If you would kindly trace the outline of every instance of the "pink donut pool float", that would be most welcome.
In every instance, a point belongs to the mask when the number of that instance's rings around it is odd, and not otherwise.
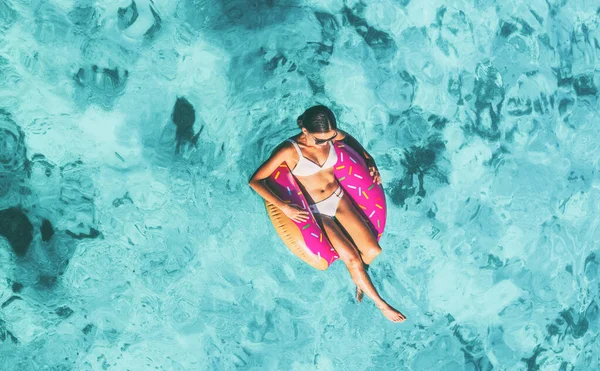
[[[308,203],[295,178],[284,161],[265,181],[272,191],[286,203],[298,206],[309,213],[309,219],[305,222],[296,222],[289,218],[276,206],[265,200],[267,212],[278,234],[290,251],[308,264],[318,269],[323,270],[327,269],[339,256],[321,228],[310,209]],[[334,167],[334,174],[345,192],[350,198],[360,212],[363,219],[379,242],[386,223],[386,202],[383,187],[375,183],[369,171],[365,161],[355,150],[341,141],[333,142],[338,159]]]

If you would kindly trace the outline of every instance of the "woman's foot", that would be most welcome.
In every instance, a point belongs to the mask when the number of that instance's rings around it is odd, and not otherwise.
[[[386,303],[382,303],[384,304],[377,306],[387,318],[394,322],[403,322],[406,318],[401,312],[397,311],[397,310]]]
[[[356,298],[359,303],[362,301],[364,294],[362,290],[357,286],[356,287]]]

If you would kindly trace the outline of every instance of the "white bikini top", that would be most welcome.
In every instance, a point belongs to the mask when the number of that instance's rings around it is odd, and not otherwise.
[[[332,167],[336,164],[338,159],[335,151],[333,142],[329,140],[330,144],[330,149],[328,157],[324,164],[320,166],[312,161],[304,157],[298,145],[295,141],[291,139],[286,140],[292,142],[296,149],[299,155],[299,160],[295,168],[291,171],[293,175],[302,176],[307,176],[312,175],[324,169]]]

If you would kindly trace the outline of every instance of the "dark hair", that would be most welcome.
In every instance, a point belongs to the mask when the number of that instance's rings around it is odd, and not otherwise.
[[[323,105],[317,105],[309,108],[301,115],[297,119],[299,128],[305,127],[309,133],[324,133],[330,130],[337,130],[337,124],[334,113],[327,107]]]

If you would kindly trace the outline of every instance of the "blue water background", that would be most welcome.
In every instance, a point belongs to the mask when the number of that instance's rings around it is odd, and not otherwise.
[[[599,368],[599,287],[600,191],[599,166],[600,6],[597,1],[410,1],[73,1],[3,0],[0,5],[0,211],[0,253],[0,370],[593,370]],[[274,231],[260,198],[246,181],[279,142],[299,132],[294,119],[307,108],[320,102],[334,109],[340,128],[355,136],[377,160],[388,202],[388,223],[380,243],[383,250],[368,271],[380,295],[409,318],[402,325],[388,321],[367,297],[357,305],[349,273],[341,260],[322,273],[305,264],[289,252]],[[172,119],[174,110],[188,119],[177,126]]]

